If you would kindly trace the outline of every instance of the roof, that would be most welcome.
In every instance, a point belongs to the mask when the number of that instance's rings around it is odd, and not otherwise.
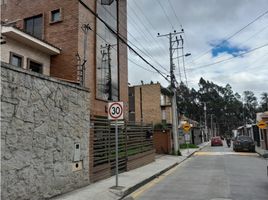
[[[50,55],[56,55],[60,54],[60,49],[54,46],[43,40],[41,40],[21,30],[14,27],[8,26],[2,26],[1,33],[3,35],[9,38],[15,39],[16,40],[22,43],[30,46],[41,51]]]
[[[166,87],[168,88],[165,88],[161,86],[161,93],[168,96],[173,96],[173,92],[169,89],[171,88]]]

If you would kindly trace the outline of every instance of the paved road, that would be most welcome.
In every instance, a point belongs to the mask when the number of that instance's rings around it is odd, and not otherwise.
[[[224,145],[223,147],[212,147],[208,146],[174,169],[144,186],[139,190],[133,193],[132,197],[141,200],[222,200],[226,199],[239,200],[268,200],[268,178],[266,175],[266,168],[267,162],[254,153],[237,153],[228,148]]]

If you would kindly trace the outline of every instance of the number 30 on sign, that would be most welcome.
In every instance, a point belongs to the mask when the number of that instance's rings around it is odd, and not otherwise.
[[[108,119],[111,120],[122,120],[123,118],[123,102],[111,102],[109,103],[108,104]]]

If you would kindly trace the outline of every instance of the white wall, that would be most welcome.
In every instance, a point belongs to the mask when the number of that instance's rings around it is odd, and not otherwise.
[[[22,43],[12,39],[12,40],[8,38],[5,39],[6,43],[7,44],[2,44],[1,47],[1,61],[8,63],[9,63],[10,57],[10,52],[12,52],[20,55],[23,56],[23,68],[26,69],[27,69],[27,58],[29,58],[33,60],[43,64],[43,74],[48,75],[50,75],[50,55],[47,54],[42,52]]]

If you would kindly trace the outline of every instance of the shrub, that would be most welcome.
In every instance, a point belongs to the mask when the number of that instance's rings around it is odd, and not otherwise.
[[[180,144],[180,148],[182,149],[186,149],[187,148],[187,144],[185,142],[184,144]],[[198,146],[194,144],[188,144],[188,148],[198,148]]]

